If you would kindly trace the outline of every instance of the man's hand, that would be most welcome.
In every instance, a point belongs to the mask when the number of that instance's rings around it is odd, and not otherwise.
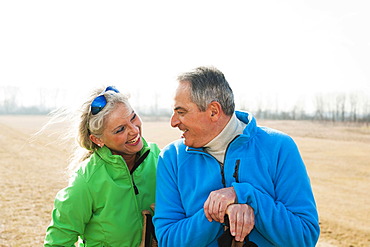
[[[210,222],[213,220],[223,223],[224,221],[224,215],[225,217],[227,207],[231,204],[235,203],[236,199],[236,195],[233,187],[227,187],[229,188],[224,188],[216,191],[212,191],[204,204],[204,209],[205,215]]]
[[[231,235],[234,236],[236,241],[243,241],[246,236],[251,232],[254,227],[255,222],[254,219],[254,212],[253,208],[246,204],[232,204],[227,207],[226,214],[227,214],[229,218],[230,230]]]

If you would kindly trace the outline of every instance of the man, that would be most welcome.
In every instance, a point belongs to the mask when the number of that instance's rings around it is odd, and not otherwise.
[[[233,92],[223,74],[214,67],[200,67],[177,78],[179,83],[174,100],[174,112],[171,119],[171,125],[180,129],[183,133],[183,140],[175,141],[163,149],[158,161],[157,176],[156,207],[154,222],[159,246],[218,246],[218,239],[224,232],[224,215],[229,216],[230,230],[236,241],[242,241],[248,234],[249,240],[260,246],[315,246],[319,235],[318,215],[308,175],[297,147],[292,139],[285,134],[269,128],[257,126],[255,118],[246,112],[235,111]]]

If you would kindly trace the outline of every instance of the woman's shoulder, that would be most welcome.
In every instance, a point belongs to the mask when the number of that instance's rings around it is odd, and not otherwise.
[[[89,181],[96,173],[100,172],[103,165],[103,161],[98,155],[94,154],[92,154],[89,158],[81,162],[79,168],[75,173],[75,179],[82,178],[86,181]]]
[[[151,142],[149,142],[148,145],[150,149],[151,152],[157,154],[159,154],[161,150],[158,145],[158,144]]]

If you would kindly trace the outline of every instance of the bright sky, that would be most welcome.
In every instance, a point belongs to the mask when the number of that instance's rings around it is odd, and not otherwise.
[[[23,105],[40,104],[40,88],[58,104],[81,97],[97,85],[112,84],[123,90],[129,91],[133,102],[148,107],[158,98],[157,104],[171,104],[176,74],[201,65],[214,65],[224,72],[236,95],[236,102],[247,107],[263,102],[267,104],[279,102],[279,107],[291,108],[295,103],[305,100],[312,104],[312,94],[334,92],[361,92],[370,96],[370,0],[324,0],[247,1],[193,0],[189,1],[161,0],[122,1],[36,0],[0,1],[0,103],[4,94],[3,86],[11,85],[22,89],[17,96]],[[58,97],[51,94],[53,88],[60,88]]]

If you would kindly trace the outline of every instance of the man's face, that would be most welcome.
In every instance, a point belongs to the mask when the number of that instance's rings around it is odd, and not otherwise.
[[[180,137],[184,138],[185,145],[196,148],[204,146],[214,138],[214,133],[212,133],[212,122],[210,117],[211,113],[208,109],[204,112],[201,112],[198,108],[196,104],[191,101],[190,96],[190,86],[189,82],[184,82],[180,82],[175,94],[174,101],[174,110],[173,114],[171,118],[171,126],[175,128],[179,128],[184,134]]]

